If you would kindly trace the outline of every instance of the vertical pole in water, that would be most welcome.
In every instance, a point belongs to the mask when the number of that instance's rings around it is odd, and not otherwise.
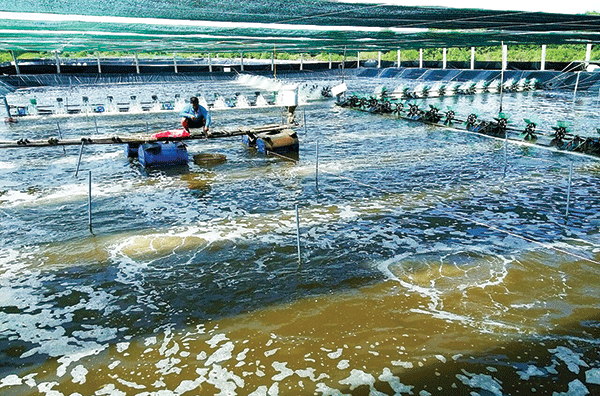
[[[397,51],[397,67],[400,68],[401,66],[401,51],[399,48]]]
[[[499,112],[501,113],[503,109],[502,105],[503,103],[503,91],[504,77],[504,73],[506,62],[505,63],[506,55],[505,47],[502,41],[502,56],[501,75],[500,96],[500,107]]]
[[[97,61],[98,73],[99,74],[103,73],[102,72],[101,69],[101,65],[100,56],[99,52],[96,52]]]
[[[20,71],[17,59],[15,55],[14,51],[11,50],[10,52],[12,56],[14,63],[17,76],[18,75],[20,75]]]
[[[9,119],[11,118],[10,107],[8,103],[7,99],[4,95],[3,100],[7,115],[7,119]]]
[[[566,212],[565,216],[568,217],[569,213],[570,199],[572,183],[573,163],[571,162],[570,166],[569,177],[568,188],[567,197]]]
[[[139,74],[140,74],[140,72],[138,56],[137,52],[134,52],[134,56],[136,69],[136,73]]]
[[[85,142],[85,141],[82,140],[82,142],[80,148],[79,156],[76,169],[75,177],[77,177],[79,172],[80,164],[82,157],[83,150]]]
[[[90,169],[89,173],[88,192],[88,219],[90,232],[92,232],[92,172]]]
[[[357,68],[361,67],[360,66],[360,52],[357,52]]]
[[[574,95],[573,99],[575,102],[578,87],[579,79],[580,79],[580,75],[581,71],[578,71],[577,73],[577,77],[574,90]]]
[[[57,74],[59,74],[61,73],[60,66],[60,60],[59,56],[58,51],[55,51],[55,55],[56,63]]]
[[[299,217],[299,213],[298,206],[296,203],[295,207],[296,215],[296,219],[297,239],[297,244],[298,260],[300,263],[301,259],[300,238],[300,234]]]
[[[471,47],[471,61],[470,66],[471,70],[474,70],[475,68],[475,47]]]
[[[212,60],[212,54],[210,53],[209,52],[208,56],[209,72],[213,73]]]
[[[423,50],[421,47],[419,50],[419,68],[423,69]]]
[[[382,54],[381,51],[378,51],[378,68],[381,68],[381,58]]]
[[[319,142],[317,138],[316,143],[316,154],[315,171],[315,175],[316,189],[318,193],[319,187],[319,171],[318,173],[319,167],[318,168],[319,162]]]
[[[57,120],[57,125],[59,137],[60,140],[62,140],[62,134],[59,122]],[[63,153],[66,154],[66,149],[64,145],[62,146],[63,150]]]
[[[445,69],[447,68],[447,48],[443,48],[443,57],[442,68]]]
[[[585,65],[586,69],[588,67],[591,59],[592,43],[588,43],[586,46],[586,50]]]
[[[344,82],[345,76],[345,70],[346,52],[346,45],[344,48],[344,52],[342,64],[342,83]]]
[[[240,71],[244,72],[244,53],[242,52],[240,52]]]
[[[174,67],[174,71],[177,75],[178,71],[176,58],[176,54],[174,51],[173,56]]]
[[[543,44],[541,48],[541,62],[540,69],[541,71],[545,71],[546,59],[547,44]]]
[[[332,55],[333,54],[329,53],[329,68],[331,71],[332,67]]]

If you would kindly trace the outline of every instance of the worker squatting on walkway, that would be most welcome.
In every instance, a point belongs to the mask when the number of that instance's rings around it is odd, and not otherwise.
[[[194,96],[190,98],[190,103],[181,110],[179,114],[182,118],[181,124],[185,130],[189,133],[189,128],[203,128],[205,134],[209,135],[209,129],[211,121],[211,117],[207,110],[202,106],[200,106],[199,101],[197,97]]]

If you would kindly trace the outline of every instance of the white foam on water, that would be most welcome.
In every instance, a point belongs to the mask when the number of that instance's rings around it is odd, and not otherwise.
[[[495,379],[491,376],[486,374],[479,374],[469,373],[464,370],[462,371],[466,374],[457,374],[456,376],[463,384],[472,388],[485,390],[492,394],[496,396],[503,396],[502,387],[500,383]]]
[[[589,390],[587,388],[579,379],[575,379],[568,384],[568,392],[553,392],[553,396],[584,396],[589,394]]]
[[[343,385],[348,385],[350,390],[353,390],[362,385],[366,385],[370,387],[373,392],[374,389],[375,379],[372,375],[361,370],[356,369],[352,369],[350,375],[346,378],[339,381],[338,382]]]
[[[71,374],[73,378],[71,382],[78,384],[84,384],[86,381],[86,375],[88,374],[88,370],[82,365],[77,365],[72,371],[71,369]]]
[[[234,346],[233,342],[228,342],[223,345],[209,357],[205,363],[205,366],[209,366],[215,363],[220,363],[231,359]]]
[[[587,370],[585,374],[586,380],[587,383],[596,385],[600,385],[600,369],[596,368],[592,368],[592,369]]]
[[[272,367],[279,373],[275,375],[270,378],[274,381],[281,381],[293,375],[294,374],[294,370],[292,370],[286,367],[287,366],[287,362],[272,362]]]
[[[568,369],[575,374],[579,374],[580,367],[589,367],[587,363],[582,359],[583,354],[575,352],[568,348],[562,346],[558,346],[554,349],[549,349],[549,353],[550,352],[558,359],[565,363]]]
[[[523,371],[517,371],[517,373],[523,381],[528,381],[531,377],[535,377],[544,376],[546,373],[537,367],[533,365],[528,365],[527,370]]]
[[[206,382],[213,385],[221,391],[218,395],[224,396],[227,395],[233,395],[237,394],[236,389],[239,388],[244,388],[246,382],[242,378],[230,371],[224,368],[219,365],[213,365],[212,368],[208,374],[208,378]]]
[[[403,393],[412,394],[412,390],[415,386],[404,385],[397,376],[394,376],[389,368],[383,368],[383,373],[377,379],[383,382],[387,382],[395,393],[397,396]]]
[[[2,388],[8,386],[13,386],[22,385],[23,383],[22,379],[18,376],[14,374],[10,374],[0,380],[0,388]]]

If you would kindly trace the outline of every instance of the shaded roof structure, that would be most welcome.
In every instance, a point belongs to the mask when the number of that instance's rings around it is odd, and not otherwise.
[[[306,52],[381,51],[400,49],[481,46],[517,43],[544,44],[572,43],[600,43],[600,15],[576,14],[555,14],[536,12],[459,9],[439,7],[416,7],[321,0],[262,0],[242,2],[237,0],[83,0],[79,2],[14,0],[0,3],[0,50],[28,51],[149,51],[195,52],[266,51]]]

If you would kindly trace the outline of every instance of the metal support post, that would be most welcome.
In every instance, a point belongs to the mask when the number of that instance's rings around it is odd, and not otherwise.
[[[60,66],[60,60],[59,56],[58,51],[55,51],[55,55],[56,63],[57,74],[59,74],[61,73]]]
[[[443,57],[442,68],[445,69],[447,68],[447,48],[443,48]]]
[[[80,148],[79,156],[76,169],[75,177],[79,176],[78,175],[79,170],[82,157],[82,155],[84,147],[85,141],[82,140],[82,142]]]
[[[545,71],[546,57],[546,55],[547,45],[543,44],[541,50],[541,62],[540,69],[541,71]]]
[[[10,52],[12,56],[14,63],[17,75],[20,75],[20,71],[17,59],[15,54],[14,51],[11,50]]]
[[[135,52],[134,55],[136,69],[136,73],[139,74],[140,74],[139,62],[137,52]]]
[[[91,233],[93,233],[92,228],[92,172],[90,169],[89,173],[88,184],[88,217],[89,229]]]

